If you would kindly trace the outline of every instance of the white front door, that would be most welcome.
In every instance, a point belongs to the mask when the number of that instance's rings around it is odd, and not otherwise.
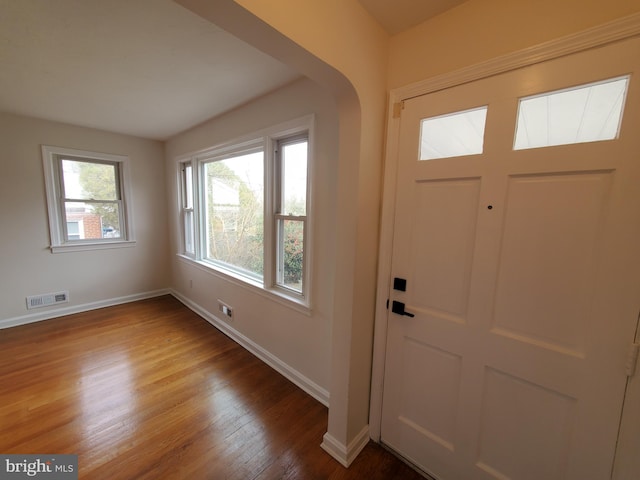
[[[536,65],[406,101],[401,115],[392,274],[397,280],[390,296],[381,433],[381,441],[427,472],[442,480],[502,479],[525,480],[602,480],[611,476],[626,383],[625,363],[634,337],[640,303],[640,39],[634,39]],[[610,86],[616,78],[622,114],[601,95],[600,85]],[[573,91],[573,97],[545,96],[525,102],[518,99],[585,85],[598,86]],[[606,135],[612,131],[614,139],[591,141],[589,135]],[[571,133],[577,120],[577,137]],[[481,120],[486,112],[484,133]]]

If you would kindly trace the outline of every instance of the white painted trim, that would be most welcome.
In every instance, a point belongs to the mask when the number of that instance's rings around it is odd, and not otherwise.
[[[623,480],[631,478],[640,478],[640,458],[638,455],[638,439],[640,439],[640,376],[637,371],[635,374],[628,378],[626,388],[619,433],[614,462],[614,468],[612,476],[613,480]],[[636,334],[634,338],[634,343],[640,343],[640,315],[636,327]],[[637,357],[636,360],[635,368],[638,362]]]
[[[399,141],[400,119],[392,116],[394,100],[390,97],[388,109],[391,114],[388,120],[386,149],[383,182],[383,201],[381,209],[381,229],[378,253],[378,269],[374,329],[369,423],[371,439],[379,443],[381,436],[382,406],[388,320],[387,300],[390,294],[390,281],[392,262],[393,234],[393,227],[395,212],[397,164],[397,160]]]
[[[250,278],[241,276],[231,270],[226,270],[221,267],[205,261],[192,258],[183,254],[176,254],[178,260],[212,276],[219,278],[247,291],[258,295],[292,309],[307,316],[311,316],[312,309],[296,297],[282,293],[279,289],[273,288],[265,288],[260,283],[252,281]]]
[[[370,440],[368,424],[360,432],[350,443],[347,447],[345,445],[327,432],[323,437],[322,448],[346,468],[348,468],[358,455],[366,446]]]
[[[133,196],[131,192],[129,157],[125,155],[96,152],[46,145],[41,145],[50,235],[50,250],[55,253],[135,246],[135,234],[133,214]],[[62,211],[60,185],[62,174],[59,170],[56,155],[67,155],[87,159],[112,162],[118,164],[118,169],[122,208],[121,217],[122,215],[121,225],[123,237],[117,240],[98,240],[83,242],[66,242],[64,238],[63,222],[64,218]]]
[[[316,152],[315,137],[315,114],[312,113],[274,125],[204,149],[174,157],[175,173],[177,180],[177,195],[180,224],[180,238],[178,256],[182,261],[190,261],[199,266],[217,272],[218,276],[225,279],[233,278],[235,284],[245,284],[260,290],[271,298],[310,316],[313,307],[312,286],[314,215],[314,207],[312,186],[314,182]],[[264,248],[265,264],[263,280],[259,282],[246,277],[236,270],[206,261],[205,248],[206,244],[204,218],[200,207],[205,204],[206,189],[201,174],[203,164],[209,162],[226,158],[239,152],[249,151],[260,148],[264,154],[264,188],[265,192],[264,231]],[[300,294],[277,285],[275,278],[277,241],[274,228],[274,173],[275,167],[274,148],[279,139],[306,132],[308,144],[307,211],[305,224],[304,253],[304,291]],[[194,171],[194,233],[195,255],[184,254],[184,229],[182,199],[182,188],[180,164],[191,162]]]
[[[303,116],[282,122],[278,124],[266,127],[257,131],[241,135],[233,139],[220,142],[208,147],[201,149],[181,154],[175,157],[174,161],[178,163],[194,159],[198,161],[223,157],[233,152],[244,149],[262,145],[265,137],[277,138],[300,132],[306,129],[310,130],[314,128],[315,120],[314,121],[315,114],[308,114]]]
[[[393,230],[399,138],[401,115],[397,118],[393,117],[393,104],[399,102],[491,76],[594,48],[640,35],[640,12],[626,17],[570,35],[493,59],[392,90],[389,97],[387,127],[387,146],[385,154],[383,185],[383,196],[378,264],[377,297],[374,331],[372,378],[370,401],[370,432],[372,440],[379,442],[381,438],[382,406],[388,315],[386,303],[389,293],[393,239]]]
[[[136,241],[106,241],[104,242],[90,242],[74,244],[53,245],[49,246],[52,253],[67,253],[81,251],[88,251],[106,249],[136,247]]]
[[[250,352],[321,403],[328,407],[329,405],[329,392],[250,339],[241,333],[231,327],[225,322],[201,306],[174,290],[171,290],[171,294],[182,303],[215,327],[227,336]]]
[[[159,290],[151,291],[88,303],[60,308],[55,308],[42,312],[0,320],[0,329],[8,328],[57,318],[62,316],[89,311],[101,308],[123,304],[169,294],[172,292],[168,289],[161,289]]]

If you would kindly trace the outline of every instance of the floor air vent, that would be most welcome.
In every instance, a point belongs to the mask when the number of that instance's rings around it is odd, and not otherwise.
[[[60,292],[40,295],[30,296],[26,297],[27,309],[39,308],[61,303],[68,303],[69,295],[68,291]]]

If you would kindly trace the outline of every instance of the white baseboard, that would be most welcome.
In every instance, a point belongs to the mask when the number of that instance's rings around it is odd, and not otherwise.
[[[169,294],[171,294],[170,289],[163,289],[153,291],[113,298],[94,302],[71,306],[50,309],[45,311],[6,319],[0,320],[0,329],[18,326],[32,323],[51,319],[63,316],[97,309],[137,301]]]
[[[327,432],[323,437],[322,448],[347,469],[368,443],[370,438],[369,433],[369,427],[367,424],[361,431],[347,446],[337,440],[337,439]]]
[[[268,351],[241,333],[231,327],[225,322],[215,315],[181,294],[175,290],[171,290],[171,294],[182,303],[223,333],[281,374],[325,406],[329,407],[329,392],[315,383]]]

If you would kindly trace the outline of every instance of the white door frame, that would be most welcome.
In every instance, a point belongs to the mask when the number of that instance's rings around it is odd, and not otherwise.
[[[384,167],[383,200],[381,218],[381,230],[379,248],[378,269],[370,407],[370,438],[379,443],[381,435],[382,403],[388,318],[387,301],[389,294],[392,254],[393,233],[401,108],[404,100],[427,94],[466,83],[608,44],[640,35],[640,14],[635,14],[574,34],[452,72],[434,77],[411,85],[392,90],[389,97],[387,126],[387,138]],[[640,389],[629,389],[624,408],[638,411],[633,414],[626,409],[627,418],[640,418]],[[618,449],[625,449],[625,444],[619,444]]]

